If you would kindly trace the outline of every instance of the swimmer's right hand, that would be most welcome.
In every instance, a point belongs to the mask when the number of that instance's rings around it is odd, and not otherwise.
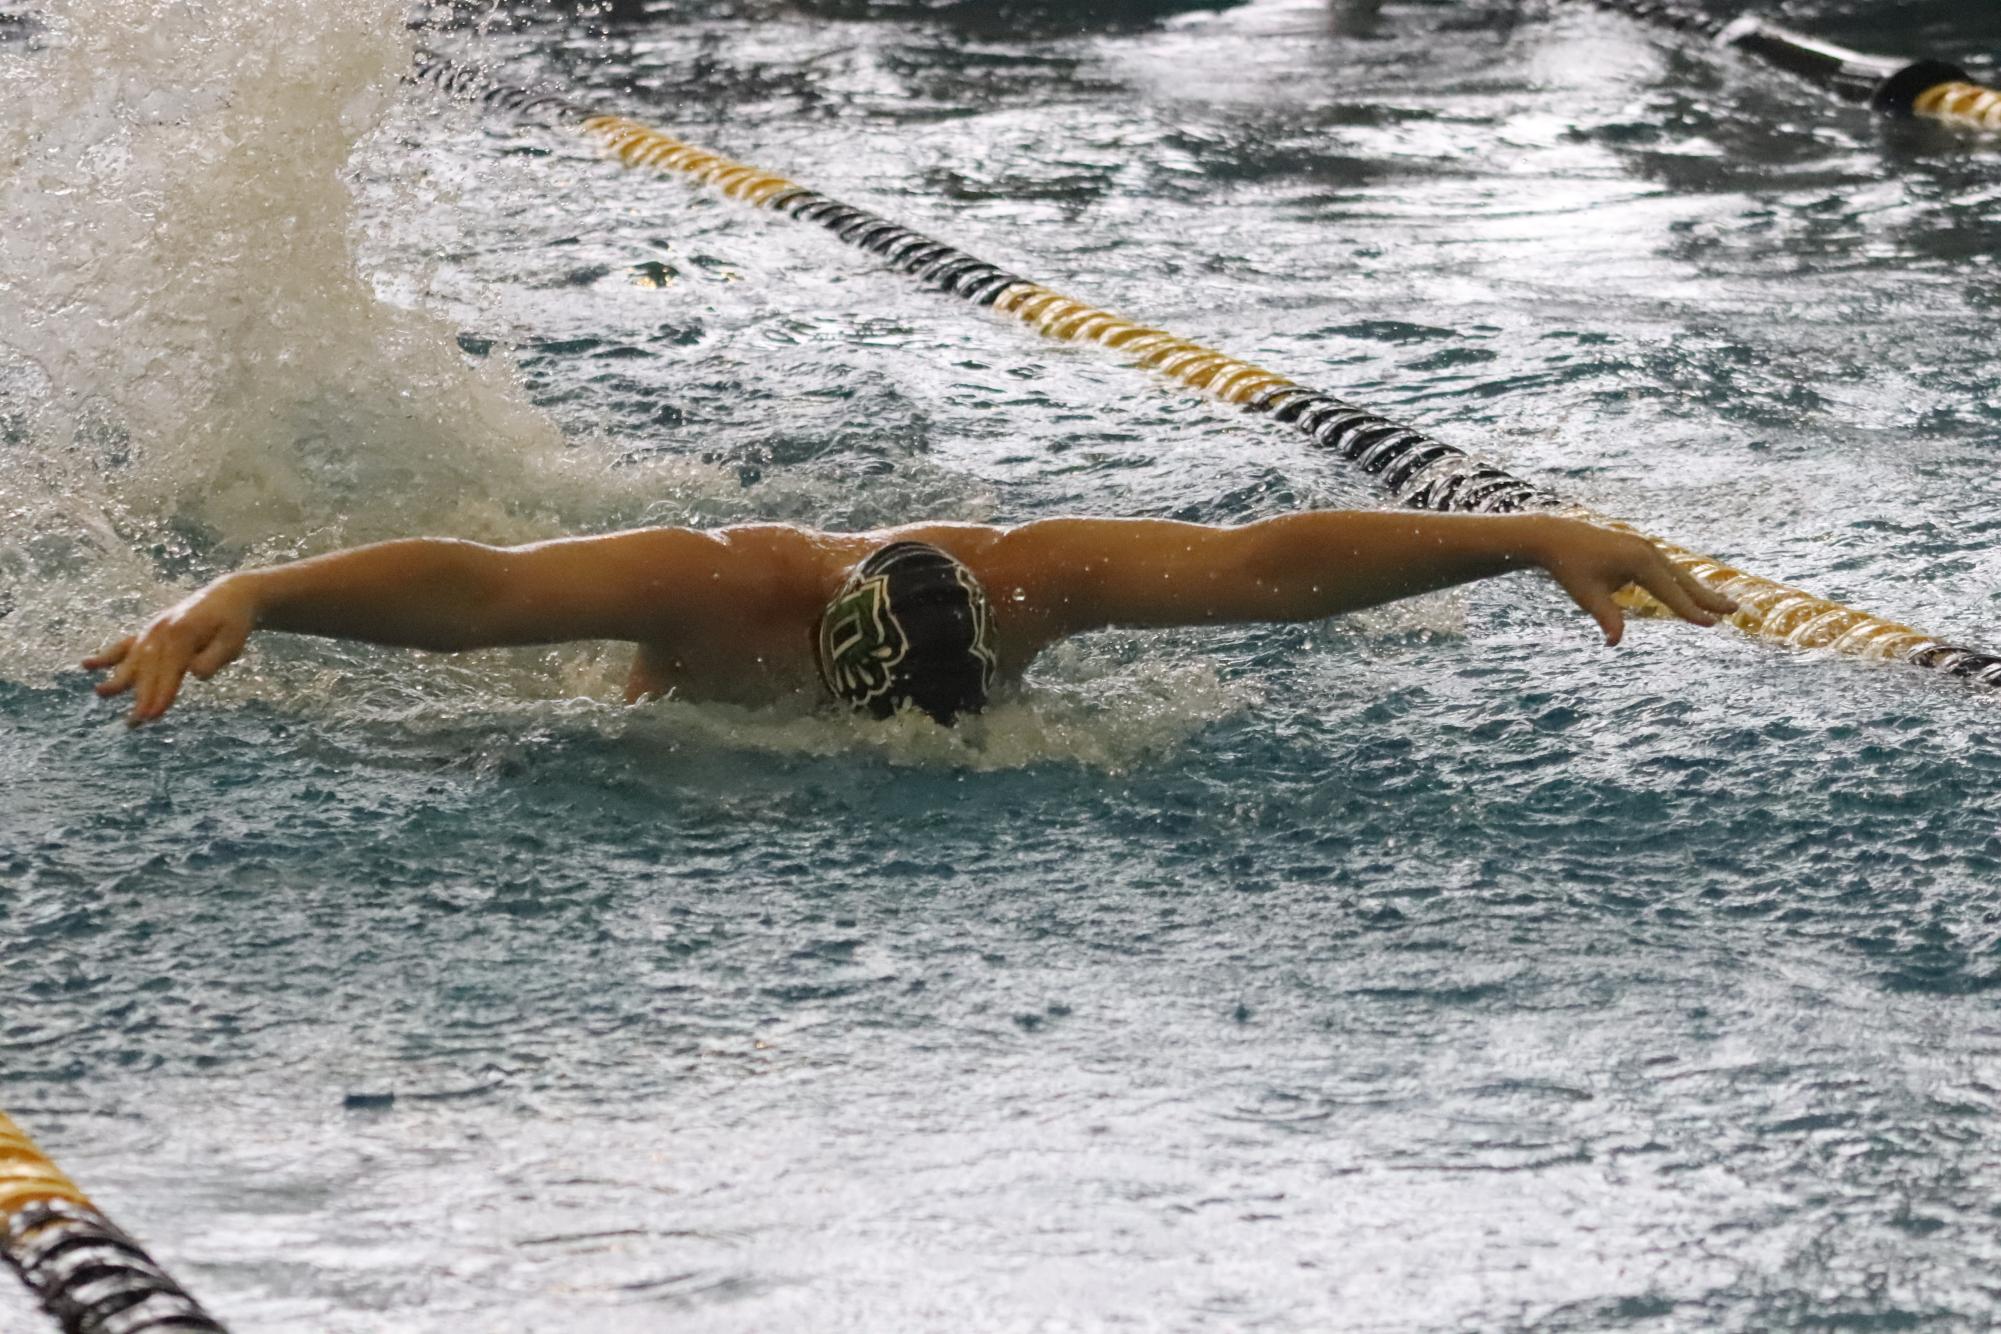
[[[161,717],[175,701],[186,674],[206,680],[238,657],[257,622],[258,608],[245,579],[233,576],[216,581],[155,617],[135,634],[123,637],[82,662],[84,668],[95,671],[108,669],[110,674],[94,688],[100,697],[110,698],[130,692],[134,699],[126,720],[132,727]]]

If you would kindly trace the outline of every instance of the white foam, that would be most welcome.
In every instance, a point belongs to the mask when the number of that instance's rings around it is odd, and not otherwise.
[[[257,5],[91,0],[52,7],[50,49],[0,62],[0,386],[7,466],[0,469],[0,571],[10,603],[0,673],[38,676],[161,599],[168,583],[219,566],[429,529],[500,540],[547,535],[569,489],[602,485],[603,465],[578,459],[500,365],[470,366],[439,319],[380,301],[355,261],[355,199],[346,173],[393,99],[412,56],[399,5],[381,0],[261,0]]]
[[[946,729],[913,712],[884,722],[824,710],[807,714],[661,701],[631,711],[625,733],[668,752],[687,746],[740,748],[771,753],[824,756],[853,752],[872,753],[894,765],[989,771],[1017,769],[1045,763],[1069,763],[1116,774],[1170,752],[1202,728],[1250,708],[1259,696],[1247,682],[1224,680],[1208,662],[1118,661],[1092,645],[1072,643],[1051,650],[1037,667],[1027,688],[1001,697],[986,711]]]
[[[1456,588],[1412,597],[1353,613],[1334,624],[1346,623],[1369,638],[1384,639],[1415,635],[1440,635],[1461,637],[1465,634],[1468,603],[1466,589]]]
[[[896,487],[838,488],[825,478],[778,475],[749,489],[726,464],[636,454],[616,441],[565,439],[518,385],[504,356],[468,360],[447,320],[412,305],[428,288],[423,276],[379,267],[412,251],[382,244],[384,233],[415,224],[418,251],[443,249],[457,209],[438,217],[410,138],[430,122],[396,101],[412,52],[401,6],[388,0],[263,0],[252,6],[148,0],[75,0],[51,7],[49,48],[0,61],[0,435],[0,678],[41,680],[215,572],[417,532],[508,542],[651,522],[710,524],[789,516],[863,527],[935,514],[977,518],[993,499],[962,476],[906,459]],[[411,664],[409,678],[443,686],[480,680],[542,699],[555,689],[547,662],[497,656],[456,668]],[[311,653],[279,652],[254,669],[256,693],[283,698],[312,686]],[[589,694],[616,694],[615,673],[584,649],[554,676],[589,678]]]
[[[983,484],[916,459],[903,460],[896,485],[827,491],[827,479],[779,473],[748,490],[728,467],[676,458],[635,466],[612,441],[564,441],[497,358],[470,363],[444,319],[411,307],[426,286],[370,267],[386,254],[384,209],[423,217],[422,172],[399,167],[413,118],[390,114],[411,55],[400,6],[383,0],[263,0],[252,6],[144,0],[80,0],[53,8],[50,49],[1,64],[0,335],[0,678],[40,680],[209,575],[240,565],[421,531],[504,541],[645,522],[721,523],[793,515],[864,527],[936,513],[978,518],[995,503]],[[259,699],[304,715],[408,729],[414,745],[431,733],[588,715],[591,725],[662,753],[715,747],[807,755],[870,751],[895,764],[996,770],[1054,761],[1118,771],[1143,761],[1253,698],[1205,665],[1128,663],[1100,648],[1064,647],[1049,657],[1031,689],[950,731],[915,717],[888,723],[670,702],[628,710],[617,706],[628,650],[602,645],[444,657],[262,639],[217,682],[189,684],[183,712]]]

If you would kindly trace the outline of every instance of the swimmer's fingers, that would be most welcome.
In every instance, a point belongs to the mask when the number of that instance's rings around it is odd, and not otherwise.
[[[86,670],[100,670],[117,666],[126,658],[135,642],[137,636],[127,635],[101,649],[98,653],[83,658],[81,665]]]
[[[1607,646],[1617,646],[1623,635],[1624,615],[1604,581],[1565,567],[1556,567],[1549,570],[1552,576],[1579,607],[1592,617],[1603,633]]]
[[[1654,548],[1650,553],[1652,557],[1636,575],[1635,582],[1681,619],[1702,626],[1714,626],[1720,617],[1737,609],[1734,601],[1709,589]]]
[[[188,674],[206,681],[241,652],[248,634],[248,627],[203,616],[183,614],[160,628],[156,635],[158,651],[152,660],[148,686],[135,703],[135,723],[150,721],[164,715],[175,702]]]
[[[132,687],[137,671],[137,660],[128,653],[121,652],[118,660],[108,676],[94,687],[95,692],[99,697],[108,698],[123,694]]]
[[[158,615],[137,634],[103,650],[86,664],[111,666],[112,674],[97,687],[101,695],[133,694],[127,721],[135,726],[160,718],[173,706],[188,674],[206,680],[239,656],[256,624],[255,602],[239,594],[239,583],[221,579]]]
[[[1620,643],[1625,619],[1613,599],[1618,591],[1630,585],[1644,590],[1674,614],[1697,625],[1714,625],[1719,617],[1735,610],[1734,601],[1708,588],[1675,563],[1653,542],[1636,534],[1572,520],[1558,520],[1550,531],[1549,545],[1542,557],[1543,567],[1598,624],[1609,647]]]
[[[142,693],[138,698],[129,720],[134,726],[162,717],[177,697],[187,669],[187,658],[162,656]]]
[[[143,657],[131,720],[134,725],[159,718],[174,704],[188,674],[206,681],[242,654],[253,625],[246,617],[212,615],[207,609],[197,608],[164,619],[148,629],[138,651]]]
[[[130,659],[134,663],[133,702],[127,721],[134,726],[160,718],[174,702],[194,654],[195,644],[186,627],[170,617],[163,617],[144,632]]]
[[[127,716],[128,725],[137,726],[158,717],[163,710],[160,701],[163,696],[170,702],[184,668],[185,656],[176,654],[166,642],[167,637],[156,625],[143,635],[133,654],[132,704]]]
[[[247,625],[228,623],[219,627],[211,638],[189,661],[188,672],[205,682],[238,657],[247,643],[249,629]]]
[[[1683,584],[1691,590],[1691,595],[1698,604],[1720,617],[1734,614],[1739,608],[1735,599],[1703,582],[1678,564],[1673,567]]]

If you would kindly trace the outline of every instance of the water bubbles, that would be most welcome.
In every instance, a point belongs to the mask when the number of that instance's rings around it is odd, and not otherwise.
[[[63,11],[64,38],[36,57],[0,66],[0,161],[7,173],[0,237],[0,445],[22,456],[0,472],[0,507],[22,516],[0,540],[14,605],[0,676],[33,676],[178,583],[233,563],[433,529],[502,540],[547,534],[550,499],[571,493],[578,472],[556,433],[498,364],[469,365],[455,330],[420,312],[387,303],[355,258],[358,209],[349,178],[395,97],[412,55],[398,6],[379,0],[333,6],[290,0],[246,6],[191,6],[160,0],[94,0]],[[152,554],[182,548],[198,533],[193,564]]]

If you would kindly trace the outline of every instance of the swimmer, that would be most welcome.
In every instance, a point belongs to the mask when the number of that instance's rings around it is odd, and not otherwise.
[[[1010,527],[928,522],[878,532],[834,533],[769,523],[702,531],[668,526],[502,548],[438,537],[383,542],[221,577],[82,663],[109,673],[95,688],[101,697],[131,694],[130,724],[158,720],[174,702],[187,675],[207,680],[239,656],[254,630],[272,630],[436,651],[610,639],[638,646],[626,691],[628,702],[661,696],[749,705],[835,702],[880,717],[915,708],[944,723],[982,708],[996,687],[1017,682],[1039,652],[1061,639],[1097,629],[1315,620],[1513,571],[1537,568],[1552,577],[1616,646],[1624,624],[1613,594],[1634,584],[1686,621],[1710,626],[1735,606],[1676,567],[1645,538],[1556,515],[1442,516],[1406,512],[1307,511],[1231,527],[1146,519],[1050,518]]]

